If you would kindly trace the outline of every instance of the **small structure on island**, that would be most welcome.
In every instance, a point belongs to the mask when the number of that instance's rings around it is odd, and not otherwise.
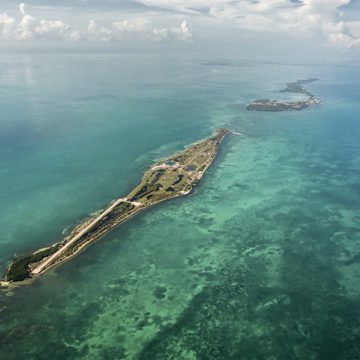
[[[173,169],[178,169],[180,166],[180,164],[172,160],[168,160],[170,161],[167,161],[158,165],[153,166],[151,169],[152,170],[163,170],[172,168]]]

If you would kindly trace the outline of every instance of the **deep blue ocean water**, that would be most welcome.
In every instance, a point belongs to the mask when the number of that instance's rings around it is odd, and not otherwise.
[[[359,66],[340,65],[265,63],[227,59],[194,58],[186,55],[160,56],[153,54],[53,54],[48,55],[1,55],[0,61],[0,270],[3,274],[12,257],[58,241],[67,230],[117,197],[125,195],[136,185],[144,170],[155,160],[180,150],[186,145],[211,134],[219,126],[227,126],[243,134],[229,136],[209,172],[190,196],[165,203],[143,212],[88,248],[74,259],[47,273],[32,284],[0,293],[0,359],[50,359],[86,359],[360,359],[360,211],[360,143]],[[322,99],[322,105],[299,112],[266,113],[246,111],[246,104],[257,98],[301,98],[297,95],[278,93],[287,82],[310,77],[320,78],[306,87]]]

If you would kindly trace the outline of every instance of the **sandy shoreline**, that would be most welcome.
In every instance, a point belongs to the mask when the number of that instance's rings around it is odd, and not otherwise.
[[[125,211],[124,217],[120,217],[117,222],[116,219],[106,227],[95,233],[78,246],[76,244],[77,240],[83,236],[90,229],[93,224],[102,219],[115,208],[116,204],[126,200],[125,198],[121,198],[111,201],[109,206],[104,209],[97,218],[92,217],[76,227],[68,237],[61,241],[69,240],[54,253],[29,267],[31,277],[20,281],[4,281],[0,282],[0,287],[11,287],[24,284],[29,284],[46,271],[52,269],[76,256],[88,246],[98,240],[102,238],[113,229],[117,227],[142,211],[169,200],[188,195],[196,185],[202,178],[207,170],[211,165],[218,154],[220,145],[223,140],[230,132],[227,128],[221,138],[217,139],[217,146],[211,157],[204,163],[204,168],[197,175],[190,179],[185,188],[190,187],[188,191],[179,191],[178,193],[149,204],[143,204],[140,206],[136,206],[127,213]],[[64,252],[74,244],[75,244],[71,254],[60,257]],[[30,256],[38,253],[43,250],[50,249],[50,246],[34,251]],[[176,157],[180,152],[175,154],[171,157],[167,157],[166,160]],[[62,243],[60,241],[52,246]],[[143,180],[146,171],[141,179]],[[198,142],[191,145],[200,143]]]

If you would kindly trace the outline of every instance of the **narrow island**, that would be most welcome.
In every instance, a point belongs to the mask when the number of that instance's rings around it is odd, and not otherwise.
[[[74,256],[91,243],[103,236],[111,230],[139,212],[149,207],[169,199],[189,194],[202,177],[217,155],[220,143],[231,130],[224,128],[216,130],[216,134],[206,139],[188,146],[185,150],[156,163],[145,172],[139,185],[126,196],[113,201],[101,212],[85,221],[78,226],[63,240],[48,247],[37,250],[31,254],[15,258],[6,271],[5,280],[2,285],[6,286],[12,283],[23,283],[30,279],[40,275],[50,268],[63,262]]]
[[[291,111],[295,110],[297,111],[305,109],[312,105],[317,105],[321,103],[320,99],[307,90],[303,87],[307,84],[317,80],[317,79],[312,78],[304,80],[298,80],[294,82],[288,83],[286,88],[279,92],[289,92],[302,94],[308,96],[307,100],[297,101],[285,101],[270,99],[263,99],[254,101],[246,107],[247,110],[264,111]]]

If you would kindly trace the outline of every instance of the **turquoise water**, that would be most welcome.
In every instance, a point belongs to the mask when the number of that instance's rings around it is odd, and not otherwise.
[[[229,61],[229,66],[219,66],[211,59],[132,54],[116,55],[54,55],[0,56],[0,227],[0,269],[3,274],[12,256],[30,251],[59,240],[68,229],[115,198],[126,194],[138,181],[145,168],[155,160],[178,151],[186,145],[211,134],[219,126],[229,126],[243,134],[228,136],[217,159],[192,195],[153,207],[132,219],[87,249],[74,259],[47,273],[31,285],[0,292],[0,359],[349,359],[360,358],[360,214],[358,206],[360,200],[359,85],[360,67],[277,64]],[[245,105],[252,99],[274,97],[287,81],[315,76],[321,80],[307,87],[324,101],[320,106],[296,113],[262,113],[245,111]]]

